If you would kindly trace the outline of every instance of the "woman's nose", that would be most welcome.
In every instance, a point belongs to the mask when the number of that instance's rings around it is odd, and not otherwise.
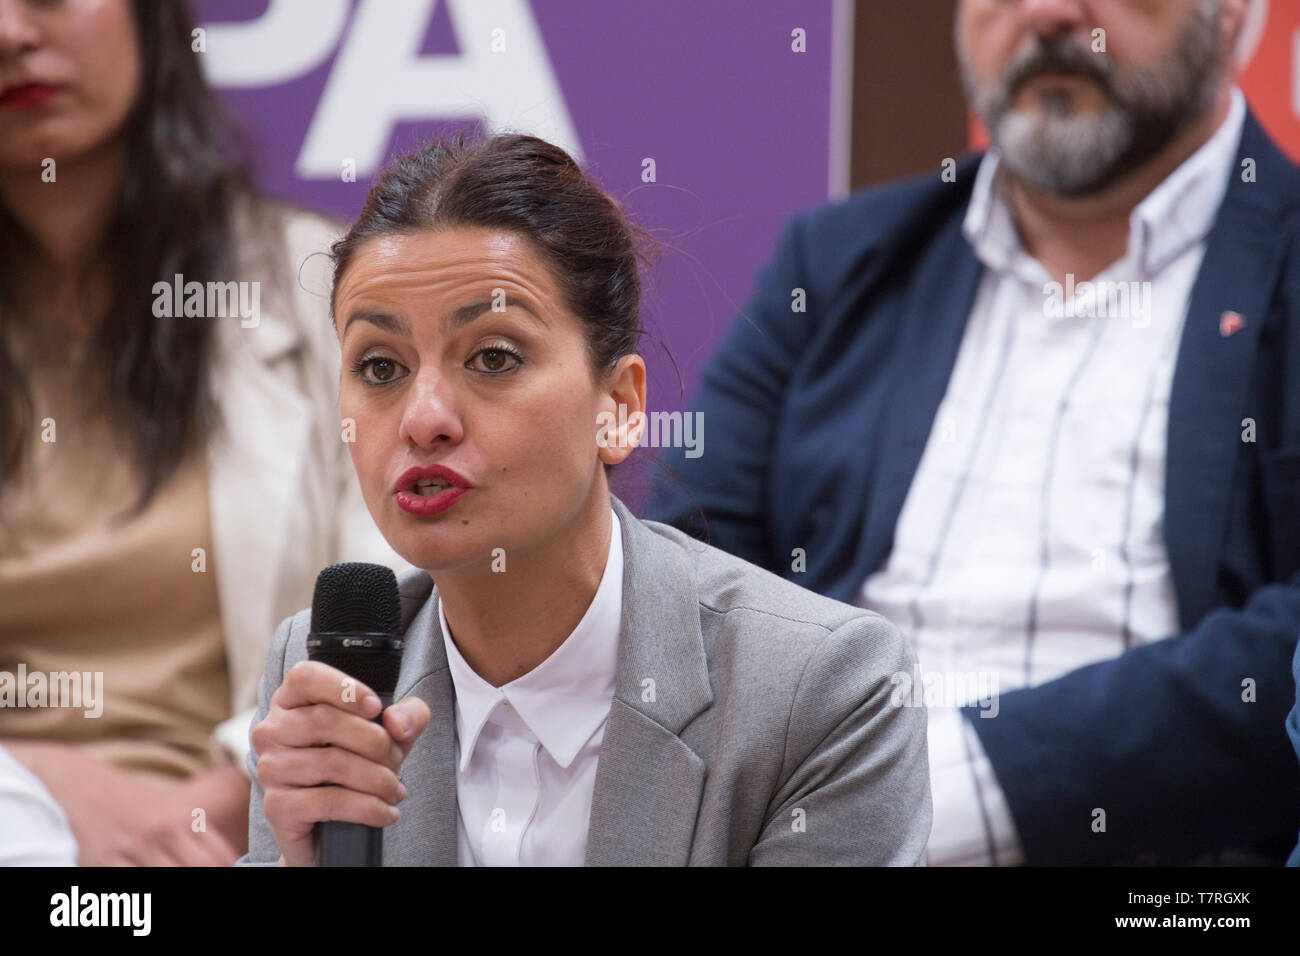
[[[0,60],[10,59],[23,52],[36,48],[39,42],[40,32],[30,10],[30,0],[0,0]]]
[[[417,375],[413,386],[408,393],[401,423],[401,438],[422,448],[432,448],[441,440],[455,445],[462,440],[464,432],[455,394],[445,377],[432,371]]]

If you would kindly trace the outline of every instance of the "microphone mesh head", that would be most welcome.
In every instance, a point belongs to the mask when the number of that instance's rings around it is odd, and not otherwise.
[[[387,633],[398,635],[402,633],[399,593],[395,575],[391,568],[381,565],[355,562],[330,565],[317,576],[312,606],[312,632],[319,633]]]

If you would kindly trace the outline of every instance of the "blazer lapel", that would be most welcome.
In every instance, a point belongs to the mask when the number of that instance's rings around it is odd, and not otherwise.
[[[1167,444],[1165,538],[1175,582],[1181,626],[1187,630],[1221,600],[1215,576],[1225,530],[1232,476],[1242,449],[1242,419],[1261,415],[1262,411],[1247,408],[1250,377],[1289,233],[1280,223],[1295,206],[1295,169],[1274,147],[1252,116],[1248,114],[1232,179],[1214,227],[1209,236],[1202,266],[1193,289],[1171,388]],[[1255,182],[1243,182],[1241,161],[1247,157],[1256,160]],[[1229,311],[1242,317],[1243,323],[1223,322]]]
[[[416,695],[430,707],[430,724],[415,742],[402,765],[399,776],[408,786],[408,793],[401,806],[401,819],[385,830],[383,854],[385,866],[458,866],[458,811],[455,757],[456,752],[454,688],[447,662],[437,611],[437,598],[427,572],[417,569],[401,575],[402,608],[408,647],[404,654],[393,701]]]
[[[845,587],[830,595],[840,600],[852,601],[852,591],[887,559],[906,494],[915,475],[950,378],[983,268],[961,232],[966,204],[962,205],[917,269],[905,315],[899,319],[901,339],[896,360],[893,397],[885,414],[885,434],[879,446],[866,449],[875,459],[879,471],[866,513],[863,540],[853,574],[843,578]]]
[[[623,602],[614,696],[601,745],[593,794],[586,855],[586,865],[685,865],[688,861],[705,775],[705,763],[677,735],[712,702],[695,588],[688,559],[678,546],[645,528],[616,497],[611,499],[622,526],[624,557]],[[457,866],[458,840],[454,690],[438,620],[435,589],[424,571],[414,570],[400,576],[407,644],[394,697],[419,696],[431,708],[430,724],[409,752],[400,773],[404,781],[415,781],[401,807],[402,819],[385,831],[384,860],[391,866]]]
[[[591,810],[586,857],[587,865],[644,865],[681,866],[687,864],[706,775],[705,763],[677,736],[694,717],[713,702],[700,628],[698,600],[688,558],[678,546],[648,529],[615,497],[611,500],[622,526],[624,557],[623,603],[616,676],[616,688],[600,749]]]

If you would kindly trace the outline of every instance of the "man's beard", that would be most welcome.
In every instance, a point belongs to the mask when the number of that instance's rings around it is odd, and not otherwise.
[[[1155,155],[1214,106],[1219,82],[1219,0],[1199,0],[1193,6],[1168,65],[1118,70],[1106,54],[1096,54],[1064,37],[1038,38],[1010,62],[995,86],[982,90],[975,80],[963,45],[957,42],[962,75],[968,98],[1011,171],[1028,185],[1053,195],[1079,197],[1098,192]],[[1067,94],[1043,94],[1028,108],[1012,109],[1015,97],[1026,78],[1046,72],[1082,75],[1097,83],[1107,102],[1095,116],[1075,111]]]

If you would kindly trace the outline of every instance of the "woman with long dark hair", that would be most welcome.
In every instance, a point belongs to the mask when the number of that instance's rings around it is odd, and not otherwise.
[[[358,424],[352,458],[368,508],[393,549],[416,567],[399,578],[405,643],[394,705],[381,713],[379,698],[305,652],[310,610],[283,621],[272,643],[251,738],[254,781],[248,863],[311,865],[316,823],[332,820],[384,827],[384,865],[626,865],[921,864],[932,821],[923,708],[897,690],[914,673],[915,659],[902,634],[881,616],[824,598],[661,524],[638,520],[609,489],[609,475],[641,439],[646,405],[636,230],[562,149],[530,136],[504,134],[475,143],[437,143],[395,162],[374,187],[357,222],[334,248],[333,312],[342,352],[341,414]]]
[[[273,623],[309,599],[315,570],[344,557],[401,564],[382,542],[359,497],[337,414],[338,357],[328,320],[327,276],[311,271],[336,234],[330,222],[261,197],[227,147],[234,137],[201,74],[188,11],[182,0],[98,0],[88,3],[0,0],[0,704],[0,741],[40,781],[65,812],[83,864],[231,863],[245,843],[249,785],[243,770],[248,720]]]

